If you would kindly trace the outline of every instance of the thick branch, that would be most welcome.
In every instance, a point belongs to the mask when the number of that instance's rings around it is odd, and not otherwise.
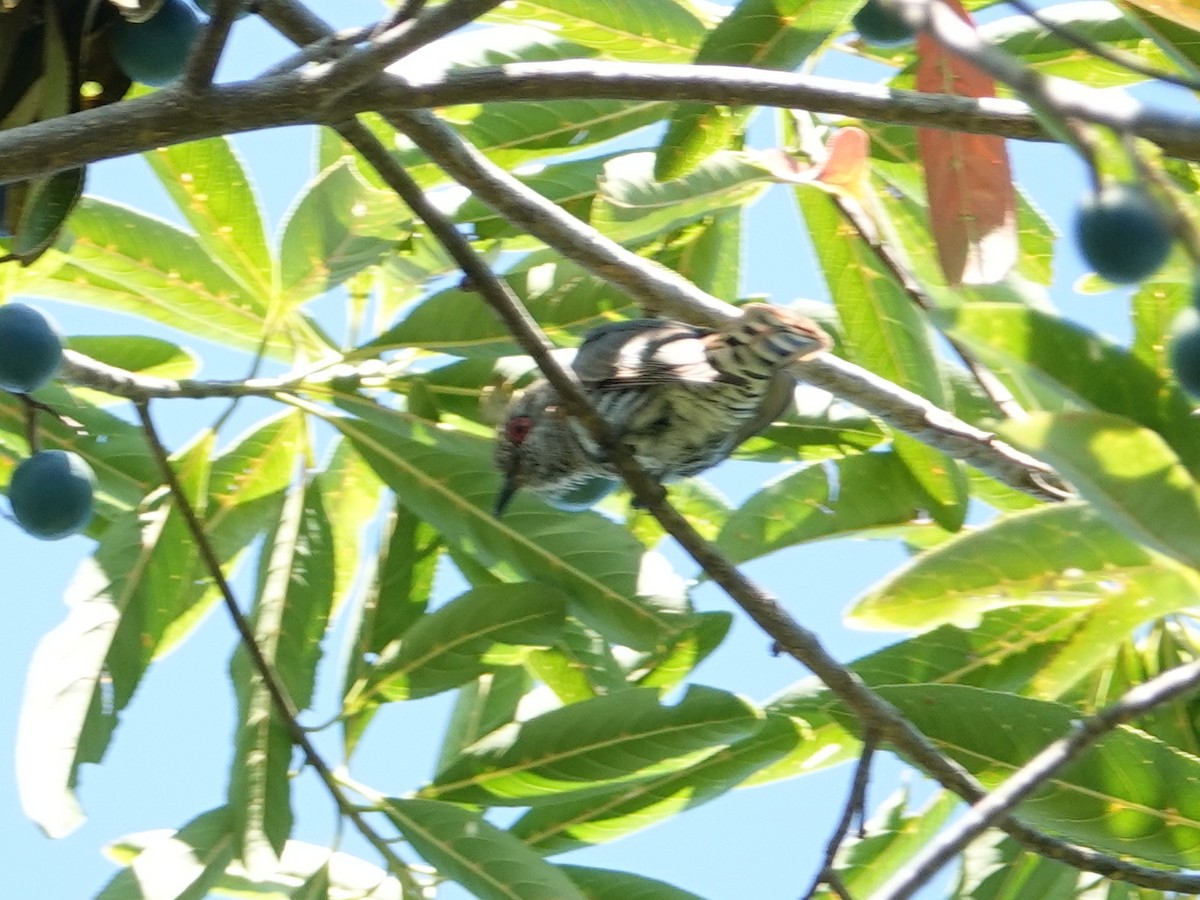
[[[299,124],[332,124],[354,113],[375,110],[387,113],[482,102],[537,101],[588,97],[663,102],[696,101],[732,106],[745,105],[793,108],[891,123],[991,134],[1027,140],[1049,140],[1027,105],[1017,100],[964,98],[905,91],[829,78],[738,67],[572,61],[528,63],[453,72],[423,82],[384,75],[340,97],[335,109],[322,112],[321,103],[326,89],[320,79],[294,72],[215,87],[202,94],[190,94],[180,83],[145,96],[0,132],[0,183],[36,177],[112,158],[203,138]],[[1119,119],[1125,130],[1159,144],[1168,155],[1200,161],[1200,120],[1194,115],[1139,106],[1134,115]],[[1103,113],[1096,101],[1086,105],[1087,112]]]

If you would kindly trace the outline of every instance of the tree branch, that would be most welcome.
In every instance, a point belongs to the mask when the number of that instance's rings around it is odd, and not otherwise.
[[[1074,723],[1069,734],[1050,744],[986,796],[977,801],[957,822],[921,849],[875,896],[875,900],[900,900],[910,897],[973,840],[1013,811],[1019,803],[1048,782],[1053,775],[1081,755],[1101,738],[1119,726],[1145,714],[1155,707],[1196,689],[1200,684],[1200,660],[1168,671],[1130,690],[1119,700],[1094,715]],[[1200,876],[1175,876],[1190,881],[1192,887],[1173,889],[1191,892],[1200,886]]]
[[[180,82],[145,96],[0,132],[0,183],[23,180],[75,168],[93,162],[214,136],[302,124],[333,124],[352,114],[368,111],[392,112],[487,102],[531,102],[584,97],[664,102],[697,101],[731,106],[752,105],[806,110],[880,122],[989,134],[1025,140],[1051,140],[1025,102],[1007,99],[976,99],[919,93],[823,77],[728,66],[703,66],[570,60],[550,63],[525,63],[452,72],[424,81],[385,74],[340,97],[335,109],[321,109],[322,81],[294,71],[250,81],[219,85],[202,94],[189,93]],[[1200,120],[1186,113],[1137,105],[1135,112],[1119,119],[1124,130],[1158,144],[1169,156],[1200,161]],[[1088,90],[1073,82],[1062,82],[1074,91]],[[1092,113],[1100,100],[1085,108]]]
[[[329,792],[341,815],[350,821],[388,864],[390,870],[405,886],[406,897],[410,888],[416,891],[408,873],[408,867],[386,840],[376,833],[357,806],[346,798],[333,771],[320,755],[308,734],[299,723],[297,710],[278,674],[257,643],[252,627],[238,605],[207,535],[177,477],[151,417],[148,401],[136,403],[136,409],[152,455],[156,461],[174,502],[221,597],[254,669],[262,680],[276,712],[294,744],[300,748],[306,760]]]

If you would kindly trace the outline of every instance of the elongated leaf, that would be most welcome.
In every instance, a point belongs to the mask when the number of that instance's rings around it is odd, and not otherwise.
[[[698,64],[735,65],[784,70],[795,69],[837,30],[854,10],[850,4],[833,0],[741,0],[707,37],[694,59]],[[726,147],[745,119],[746,111],[695,103],[679,104],[658,150],[654,175],[663,180],[679,176],[711,153]]]
[[[156,320],[194,336],[201,336],[238,349],[257,350],[262,339],[266,307],[262,297],[250,293],[208,254],[197,238],[167,223],[117,204],[86,197],[76,208],[70,222],[71,239],[67,263],[48,277],[30,284],[30,289],[47,295],[127,311]],[[268,352],[281,355],[291,348],[278,337],[268,344]],[[310,331],[300,330],[304,340],[316,340]]]
[[[675,0],[640,0],[636,5],[617,2],[593,2],[589,0],[516,0],[499,6],[488,13],[486,19],[523,25],[534,20],[551,26],[556,35],[599,53],[603,58],[641,62],[649,58],[663,62],[688,62],[706,33],[705,23],[699,17],[697,7]]]
[[[639,596],[643,551],[639,544],[619,527],[598,515],[563,513],[529,499],[519,498],[501,521],[490,515],[497,483],[490,464],[486,442],[437,428],[399,413],[389,413],[345,397],[343,404],[369,419],[337,418],[332,423],[347,437],[404,504],[439,530],[447,541],[466,547],[478,561],[492,568],[506,580],[530,579],[562,589],[571,600],[571,611],[613,639],[646,648],[686,623],[687,608],[682,586],[652,596]]]
[[[653,171],[654,157],[649,152],[628,154],[610,159],[605,165],[600,179],[597,200],[592,207],[591,224],[614,240],[624,243],[671,231],[726,208],[744,206],[768,187],[768,173],[761,167],[753,164],[742,154],[728,151],[713,154],[686,174],[668,181],[657,180]]]
[[[763,727],[755,733],[680,771],[631,784],[626,783],[595,795],[536,807],[525,814],[512,827],[512,832],[543,853],[553,854],[613,840],[661,821],[712,800],[742,783],[753,774],[779,759],[797,745],[801,738],[795,725],[784,716],[769,716]]]
[[[1157,433],[1141,428],[1127,418],[1099,413],[1036,414],[1022,421],[1006,423],[1002,428],[1007,437],[1053,465],[1110,523],[1130,537],[1193,567],[1200,566],[1200,487],[1176,455]]]
[[[287,302],[293,305],[336,286],[368,266],[375,264],[404,237],[409,213],[394,194],[370,187],[357,177],[349,164],[342,161],[325,170],[304,189],[285,221],[280,252],[280,287]]]
[[[77,453],[87,461],[97,475],[96,516],[107,520],[127,514],[159,481],[157,467],[146,451],[145,441],[140,428],[100,408],[85,396],[78,398],[59,384],[51,383],[37,392],[38,400],[57,410],[69,411],[70,418],[80,423],[82,430],[51,416],[38,416],[37,439],[42,449],[66,449]],[[0,392],[0,449],[9,460],[21,460],[28,454],[28,440],[26,430],[27,408],[19,399],[5,392]]]
[[[1075,503],[1039,508],[995,520],[984,527],[960,535],[920,555],[857,600],[849,619],[861,627],[923,629],[949,622],[972,628],[984,612],[1019,603],[1071,607],[1113,602],[1139,617],[1133,625],[1162,613],[1157,610],[1159,602],[1181,608],[1200,590],[1200,576],[1133,542],[1090,505]],[[1113,641],[1124,638],[1108,611],[1102,616]]]
[[[418,620],[405,634],[400,644],[384,654],[370,672],[360,694],[363,698],[375,695],[391,700],[403,700],[428,696],[472,681],[492,668],[485,657],[498,646],[504,644],[542,646],[552,644],[562,626],[566,612],[566,598],[555,589],[535,584],[502,584],[489,587],[477,587]]]
[[[176,832],[159,833],[141,849],[126,868],[115,876],[98,896],[96,900],[203,900],[236,855],[236,842],[232,831],[229,810],[223,807],[201,814]]]
[[[814,187],[798,187],[796,193],[843,327],[846,353],[858,363],[944,407],[948,404],[947,391],[933,353],[929,329],[906,291],[863,238],[857,235],[847,236],[840,212],[831,198]],[[948,530],[957,530],[966,513],[966,482],[956,461],[908,436],[898,433],[893,440],[894,449],[926,496],[925,506],[936,521]]]
[[[1056,315],[1011,304],[975,302],[937,315],[953,337],[967,344],[984,363],[995,370],[1018,395],[1049,411],[1077,408],[1081,401],[1099,410],[1122,415],[1160,433],[1193,471],[1200,471],[1200,421],[1189,415],[1192,405],[1182,390],[1168,382],[1162,334],[1144,334],[1144,343],[1157,343],[1157,369],[1113,342]],[[1151,294],[1163,292],[1164,285],[1149,285],[1139,296],[1139,305],[1145,313]],[[1180,284],[1175,304],[1186,302],[1182,294],[1190,294],[1190,273],[1188,285]],[[1178,306],[1164,310],[1162,318],[1169,322]]]
[[[1101,738],[1091,750],[1052,778],[1044,789],[1018,807],[1022,820],[1084,845],[1169,866],[1194,867],[1200,858],[1200,800],[1176,787],[1200,776],[1200,761],[1130,727],[1122,726]],[[997,784],[1053,740],[1070,732],[1079,715],[1073,707],[963,686],[923,685],[879,687],[880,696],[895,705],[912,723],[989,787]]]
[[[1070,637],[1088,610],[1038,607],[1014,607],[985,614],[977,628],[967,630],[947,625],[853,661],[850,668],[871,687],[896,684],[967,684],[999,691],[1019,692],[1025,689]],[[786,689],[766,704],[768,714],[782,713],[795,718],[806,738],[788,755],[749,779],[749,784],[760,784],[810,773],[855,757],[858,739],[847,729],[844,718],[836,714],[840,703],[817,678],[809,677]]]
[[[388,800],[383,810],[415,850],[444,876],[454,880],[482,900],[585,900],[585,896],[573,884],[567,876],[517,839],[492,825],[474,813],[453,804],[421,799]]]
[[[850,835],[839,851],[835,869],[846,890],[853,896],[870,897],[938,833],[963,801],[948,791],[939,792],[922,810],[909,811],[906,791],[902,790],[888,800],[864,826],[865,835]]]
[[[797,543],[910,522],[919,516],[922,495],[905,466],[893,453],[870,453],[843,458],[834,463],[810,465],[768,483],[730,515],[717,538],[717,545],[732,561],[740,563]]]
[[[532,680],[523,668],[510,665],[480,676],[476,681],[461,688],[443,737],[436,768],[440,770],[449,766],[469,746],[501,727],[515,720],[519,704],[533,686]]]
[[[257,301],[258,308],[267,308],[272,291],[273,265],[259,200],[239,157],[228,138],[215,137],[199,141],[165,146],[148,153],[144,157],[179,210],[195,230],[197,239],[211,257],[220,262]]]
[[[333,610],[335,611],[348,596],[355,583],[363,556],[362,545],[363,532],[377,511],[383,488],[382,483],[347,441],[338,441],[333,448],[328,462],[318,475],[317,480],[331,533],[334,555],[332,560],[335,580]]]
[[[1109,49],[1135,54],[1144,65],[1162,68],[1172,68],[1168,54],[1146,38],[1146,34],[1116,5],[1105,2],[1071,2],[1039,10],[1039,18],[1060,27],[1054,30],[1025,15],[1015,15],[979,26],[980,35],[1043,74],[1080,80],[1092,87],[1105,87],[1129,84],[1146,80],[1145,75],[1094,54],[1080,52],[1079,40],[1100,44]]]
[[[637,689],[595,698],[545,713],[499,732],[464,750],[462,757],[441,772],[423,792],[426,797],[495,805],[524,805],[562,802],[564,794],[582,795],[602,791],[616,782],[625,782],[686,768],[713,752],[756,731],[763,723],[756,710],[734,696],[714,689],[692,686],[676,705],[660,706],[657,690]]]
[[[970,844],[962,855],[960,882],[950,900],[1022,900],[1027,897],[1046,897],[1075,896],[1076,883],[1082,873],[1087,880],[1092,877],[1059,862],[1025,850],[1010,837],[998,830],[986,832]]]
[[[322,497],[315,481],[296,487],[286,501],[278,525],[267,538],[268,552],[262,555],[258,595],[254,610],[255,641],[262,658],[273,668],[295,708],[303,710],[310,703],[321,643],[333,598],[334,579],[332,539]],[[239,855],[252,873],[272,872],[291,832],[293,819],[290,798],[290,768],[292,740],[260,672],[252,665],[245,647],[238,648],[231,668],[238,697],[239,724],[229,790],[229,801],[239,842]]]
[[[559,867],[575,884],[589,900],[702,900],[698,895],[658,880],[631,873],[571,865]]]

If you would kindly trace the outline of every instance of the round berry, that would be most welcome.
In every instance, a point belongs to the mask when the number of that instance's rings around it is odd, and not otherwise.
[[[560,510],[574,512],[585,510],[614,492],[619,483],[615,480],[601,476],[593,476],[580,484],[553,498],[547,498],[548,504]]]
[[[902,44],[912,40],[914,36],[914,31],[899,13],[882,5],[876,0],[868,0],[852,18],[852,25],[865,43],[882,46],[892,46]]]
[[[1086,196],[1081,203],[1076,217],[1076,233],[1080,249],[1085,259],[1099,275],[1114,283],[1131,283],[1143,280],[1159,268],[1171,250],[1172,235],[1165,217],[1152,197],[1142,187],[1127,183],[1117,183],[1104,188],[1097,194]]]
[[[0,388],[17,393],[31,393],[49,381],[60,366],[62,358],[62,342],[53,324],[39,311],[21,303],[10,303],[0,307]]]
[[[92,469],[84,459],[75,453],[61,450],[49,450],[37,453],[20,463],[13,473],[8,490],[10,504],[17,523],[29,534],[47,540],[57,540],[82,531],[87,525],[92,515],[96,480]]]
[[[151,86],[162,86],[182,74],[192,47],[201,29],[200,18],[184,0],[167,0],[149,20],[137,24],[120,17],[113,25],[110,34],[112,56],[120,68],[130,79]]]

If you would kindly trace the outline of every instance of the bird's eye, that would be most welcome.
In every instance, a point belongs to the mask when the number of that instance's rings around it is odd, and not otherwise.
[[[506,427],[506,436],[509,441],[518,445],[522,444],[528,436],[532,428],[532,421],[529,416],[523,415],[515,417],[507,422]]]

